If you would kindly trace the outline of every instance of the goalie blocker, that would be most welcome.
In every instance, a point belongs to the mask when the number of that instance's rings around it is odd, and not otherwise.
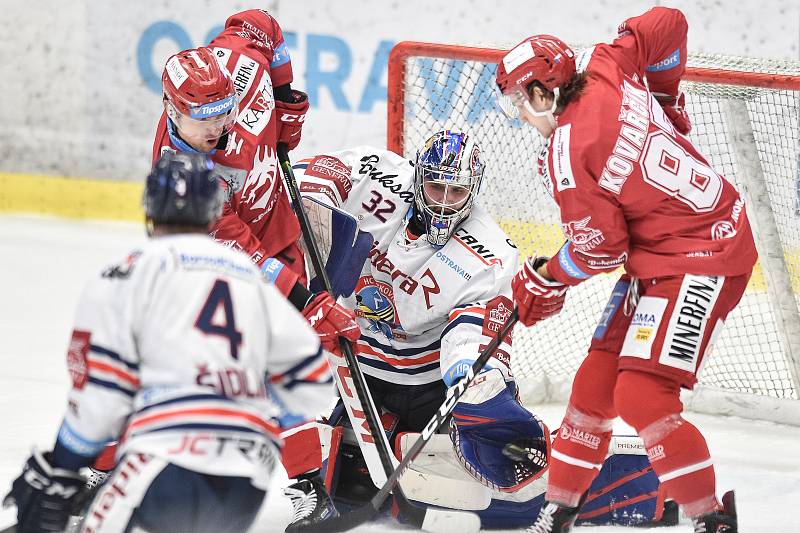
[[[480,518],[482,528],[491,529],[523,528],[530,525],[543,503],[547,482],[547,473],[516,492],[489,489],[468,475],[454,452],[450,439],[445,433],[432,436],[424,451],[412,464],[401,480],[402,489],[410,500],[433,506],[474,511]],[[669,526],[678,524],[678,507],[674,502],[665,500],[665,493],[651,467],[641,440],[635,436],[615,436],[601,470],[591,487],[578,517],[577,525]],[[320,475],[340,512],[346,512],[367,502],[378,490],[372,482],[351,428],[334,427],[318,422],[313,422],[281,435],[286,439],[295,439],[307,442],[321,442],[320,448],[310,449],[292,464],[286,465],[290,477],[297,475],[311,464],[321,464]],[[386,412],[381,418],[387,434],[395,443],[395,453],[399,461],[418,438],[418,433],[397,433],[397,418]]]

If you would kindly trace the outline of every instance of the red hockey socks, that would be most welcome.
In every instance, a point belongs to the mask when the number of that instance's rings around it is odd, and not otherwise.
[[[583,494],[589,487],[602,466],[610,443],[613,421],[616,415],[613,403],[614,386],[617,375],[617,357],[611,353],[592,350],[581,365],[574,379],[570,401],[563,422],[553,443],[546,499],[569,507],[577,506]]]
[[[624,371],[619,374],[615,391],[615,405],[622,419],[635,428],[644,442],[651,464],[669,496],[681,505],[686,515],[690,517],[713,511],[718,505],[715,493],[715,473],[705,439],[696,427],[681,417],[680,386],[668,378],[636,371]]]

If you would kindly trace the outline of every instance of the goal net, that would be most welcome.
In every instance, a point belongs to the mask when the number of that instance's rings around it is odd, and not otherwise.
[[[800,316],[797,303],[800,278],[800,63],[708,55],[691,55],[682,88],[687,93],[687,108],[693,122],[691,137],[716,170],[733,182],[745,197],[761,258],[741,303],[732,313],[699,374],[700,387],[685,399],[693,410],[725,413],[800,424]],[[397,44],[390,56],[387,137],[388,148],[411,159],[431,133],[447,128],[469,131],[480,143],[487,170],[479,199],[518,246],[521,256],[554,253],[565,240],[559,224],[558,209],[536,175],[536,160],[543,141],[532,127],[508,120],[497,106],[493,87],[497,63],[505,50],[405,42]],[[601,274],[570,290],[562,314],[529,328],[516,328],[512,364],[528,402],[565,401],[574,373],[586,353],[591,336],[617,276]]]

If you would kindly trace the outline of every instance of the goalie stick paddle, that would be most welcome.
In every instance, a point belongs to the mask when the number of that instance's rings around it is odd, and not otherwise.
[[[302,529],[306,533],[339,532],[347,531],[373,519],[377,514],[389,494],[397,485],[400,478],[408,468],[410,463],[417,457],[431,438],[450,415],[458,401],[474,378],[483,368],[488,360],[514,326],[518,320],[518,314],[515,308],[497,335],[474,362],[465,375],[448,392],[448,396],[433,417],[427,424],[420,435],[388,478],[385,484],[368,503],[352,511]],[[443,527],[436,521],[445,519],[440,516],[432,515],[427,517],[422,529]],[[449,524],[448,530],[465,533],[472,524],[465,521],[458,524],[454,521]],[[466,515],[478,516],[471,513],[460,513]],[[480,520],[476,526],[480,529]]]
[[[352,377],[357,398],[361,402],[368,427],[375,443],[382,467],[387,478],[395,471],[392,461],[392,453],[388,446],[383,428],[375,413],[376,409],[357,359],[348,340],[340,337],[340,347]],[[478,525],[475,530],[479,529],[479,518],[470,512],[441,510],[415,506],[404,495],[394,482],[381,499],[380,504],[386,499],[390,490],[394,489],[395,500],[402,518],[417,528],[433,531],[448,531],[449,527],[448,523],[463,523],[467,526],[478,521]],[[324,290],[330,292],[331,286],[330,280],[322,262],[320,253],[301,199],[298,187],[285,144],[279,143],[277,147],[278,158],[284,175],[284,180],[301,228],[301,232],[307,247],[314,270]],[[356,523],[363,523],[375,515],[367,513]],[[323,521],[320,531],[328,531],[327,521]],[[468,533],[463,528],[461,533]]]

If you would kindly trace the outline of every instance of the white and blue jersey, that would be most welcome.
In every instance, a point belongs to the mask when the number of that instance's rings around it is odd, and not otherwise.
[[[251,478],[255,486],[266,489],[277,454],[281,421],[312,417],[325,408],[332,398],[333,384],[317,337],[299,313],[267,282],[246,255],[220,245],[206,235],[181,235],[152,238],[146,246],[91,280],[81,296],[68,353],[68,364],[72,381],[67,412],[58,435],[57,449],[89,462],[108,441],[120,440],[119,454],[147,454],[188,469],[209,474]]]
[[[353,295],[341,302],[356,313],[362,334],[356,346],[364,373],[392,383],[411,385],[425,384],[444,379],[448,385],[452,384],[479,355],[511,313],[511,280],[518,266],[518,252],[508,238],[480,205],[476,206],[443,247],[432,247],[424,237],[413,237],[407,231],[407,221],[414,198],[414,166],[410,161],[386,150],[364,146],[299,161],[294,167],[302,195],[341,209],[358,218],[360,230],[372,233],[373,246],[362,269]],[[511,340],[509,336],[488,364],[501,367],[507,377]]]

